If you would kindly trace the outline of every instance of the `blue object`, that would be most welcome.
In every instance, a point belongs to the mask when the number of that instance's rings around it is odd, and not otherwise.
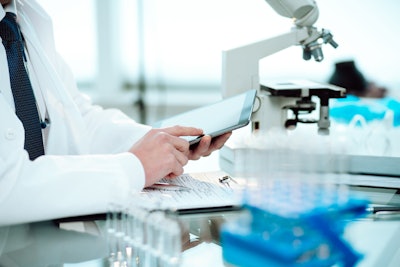
[[[330,106],[330,117],[335,120],[342,123],[350,123],[354,116],[359,115],[363,116],[366,121],[369,122],[376,120],[382,120],[388,110],[392,111],[394,115],[393,122],[393,126],[400,126],[400,101],[389,97],[373,99],[374,98],[363,99],[353,95],[348,95],[346,98],[336,99],[334,101]]]
[[[342,237],[346,224],[349,220],[363,216],[366,212],[368,205],[368,200],[349,196],[345,196],[337,191],[328,190],[322,187],[311,186],[315,188],[306,187],[287,190],[288,189],[275,188],[265,196],[259,194],[256,201],[250,198],[244,201],[244,208],[249,212],[237,220],[224,225],[221,231],[221,240],[223,251],[223,257],[225,261],[235,266],[245,267],[276,266],[353,266],[363,257],[354,250]]]

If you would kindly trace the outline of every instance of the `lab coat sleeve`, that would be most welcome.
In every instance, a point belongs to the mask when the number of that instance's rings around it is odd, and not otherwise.
[[[129,152],[112,155],[70,156],[50,156],[40,157],[33,161],[29,161],[26,153],[12,153],[8,159],[1,158],[0,162],[2,171],[0,185],[0,225],[4,225],[46,220],[50,219],[84,215],[103,213],[107,212],[111,204],[128,205],[132,200],[132,196],[141,190],[144,185],[144,174],[139,160]]]
[[[89,147],[90,153],[94,154],[105,153],[116,153],[128,151],[131,146],[147,133],[151,128],[150,126],[138,123],[119,110],[117,109],[105,109],[97,105],[93,105],[90,98],[86,95],[80,92],[77,87],[72,72],[61,56],[58,56],[56,65],[58,69],[59,77],[61,77],[65,85],[81,113],[86,125],[86,132],[90,141]]]

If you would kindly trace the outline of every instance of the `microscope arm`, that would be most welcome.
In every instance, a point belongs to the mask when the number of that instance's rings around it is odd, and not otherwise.
[[[227,97],[233,95],[246,91],[253,88],[259,90],[259,62],[261,59],[294,45],[297,45],[306,40],[309,36],[307,28],[299,28],[295,27],[289,32],[275,37],[266,39],[258,42],[227,50],[222,52],[222,91],[223,97]]]

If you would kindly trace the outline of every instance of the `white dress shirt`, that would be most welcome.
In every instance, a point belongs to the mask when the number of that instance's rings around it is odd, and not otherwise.
[[[31,80],[42,118],[46,117],[50,119],[45,146],[45,155],[31,162],[24,148],[24,130],[21,122],[16,116],[10,84],[6,54],[4,46],[0,44],[0,219],[0,225],[36,221],[64,217],[106,212],[110,203],[128,203],[131,192],[139,192],[143,188],[145,180],[143,167],[139,159],[126,151],[151,128],[137,123],[121,112],[113,109],[106,110],[92,104],[88,98],[78,91],[72,73],[55,49],[51,19],[35,0],[18,0],[11,3],[17,16],[21,31],[25,39],[29,63],[28,68]],[[0,20],[4,17],[6,11],[0,6]]]

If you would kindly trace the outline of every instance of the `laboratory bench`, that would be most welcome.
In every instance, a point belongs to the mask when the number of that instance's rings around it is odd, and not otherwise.
[[[115,257],[115,248],[110,247],[110,219],[106,213],[74,218],[61,218],[61,219],[0,227],[0,267],[40,267],[44,266],[85,267],[103,267],[130,266],[110,261],[111,253]],[[241,210],[180,215],[168,214],[179,224],[180,246],[181,252],[178,266],[185,267],[208,266],[215,267],[232,266],[223,261],[223,242],[221,242],[221,227],[242,215],[247,211]],[[377,212],[347,222],[343,235],[350,245],[362,256],[356,266],[363,267],[385,266],[389,267],[400,266],[400,213]],[[399,204],[400,195],[398,190],[380,188],[352,186],[351,189],[358,193],[367,192],[376,204]],[[208,170],[212,171],[218,169],[217,154],[204,161],[191,162],[184,171],[193,172]],[[159,225],[167,225],[162,220]],[[114,217],[118,220],[123,217]]]
[[[0,267],[32,267],[39,266],[90,267],[123,266],[109,263],[110,249],[106,231],[106,220],[83,220],[74,221],[68,220],[48,221],[0,227]],[[356,266],[399,266],[400,260],[400,217],[383,215],[377,217],[372,215],[349,223],[345,233],[346,238],[363,257]],[[211,214],[186,215],[179,218],[182,229],[182,252],[179,266],[191,267],[202,266],[223,267],[224,263],[219,235],[219,228],[227,221],[236,216],[238,212],[228,212]]]

